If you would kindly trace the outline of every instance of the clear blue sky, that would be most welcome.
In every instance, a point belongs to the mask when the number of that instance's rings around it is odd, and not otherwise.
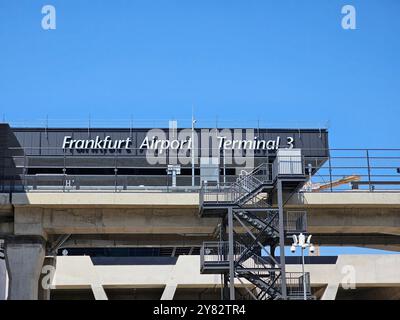
[[[54,118],[98,118],[102,119],[131,117],[149,119],[190,118],[192,105],[196,106],[196,117],[207,119],[260,119],[275,123],[309,122],[319,124],[329,122],[331,147],[399,147],[397,135],[400,101],[400,18],[400,1],[396,0],[300,0],[261,0],[257,1],[231,0],[98,0],[0,0],[0,115],[12,120]],[[47,4],[54,5],[57,11],[57,30],[44,31],[41,27],[41,7]],[[341,25],[341,9],[344,4],[353,4],[357,11],[357,30],[342,30]]]
[[[330,123],[330,143],[332,147],[356,147],[385,148],[399,147],[398,130],[400,111],[400,0],[258,0],[104,0],[100,1],[86,0],[0,0],[0,115],[12,120],[33,120],[46,118],[81,118],[118,119],[125,118],[152,119],[190,118],[193,104],[197,118],[204,119],[252,120],[259,119],[273,123]],[[341,7],[346,4],[354,4],[357,14],[357,30],[343,30],[341,26]],[[46,31],[41,28],[42,6],[48,4],[55,5],[57,15],[57,30]]]

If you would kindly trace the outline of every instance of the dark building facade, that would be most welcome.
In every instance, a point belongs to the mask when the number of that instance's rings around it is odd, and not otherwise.
[[[93,189],[128,190],[132,188],[155,187],[188,187],[199,186],[204,180],[204,172],[214,172],[212,176],[218,176],[218,182],[230,182],[242,172],[263,162],[272,163],[278,149],[300,149],[305,162],[314,172],[325,161],[329,154],[328,147],[328,132],[324,129],[220,129],[205,128],[193,130],[189,129],[109,128],[13,128],[6,124],[0,124],[0,175],[1,179],[0,192],[14,192],[39,189]],[[175,174],[175,182],[171,181]],[[195,164],[193,168],[192,159]]]

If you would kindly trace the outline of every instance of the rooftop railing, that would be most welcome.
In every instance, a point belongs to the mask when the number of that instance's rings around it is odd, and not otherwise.
[[[173,186],[172,176],[167,174],[168,164],[149,164],[149,160],[157,157],[147,157],[138,150],[132,150],[129,154],[110,151],[106,153],[99,152],[95,154],[78,153],[70,154],[59,149],[55,150],[51,149],[41,148],[28,150],[25,154],[23,149],[1,150],[0,155],[0,192],[37,191],[62,191],[67,192],[93,190],[113,192],[129,191],[134,192],[152,190],[157,190],[161,192],[199,192],[202,186],[210,191],[209,196],[219,197],[218,200],[226,201],[225,197],[232,197],[232,193],[224,195],[223,191],[238,179],[243,178],[240,173],[249,172],[269,158],[261,156],[254,157],[253,166],[249,168],[245,165],[227,164],[220,158],[219,175],[208,178],[201,174],[203,167],[198,164],[195,165],[195,183],[192,187],[190,155],[186,155],[187,164],[181,166],[182,172],[176,176],[176,182]],[[330,149],[328,153],[322,150],[330,156],[318,157],[303,156],[302,172],[309,178],[300,192],[400,192],[400,149]],[[267,163],[262,173],[262,177],[273,177],[272,163]],[[299,162],[288,165],[297,170]],[[246,181],[248,187],[253,186],[253,181]]]
[[[172,119],[160,118],[153,118],[149,119],[143,118],[137,118],[133,115],[128,115],[123,118],[99,118],[88,115],[85,115],[79,118],[58,118],[46,117],[35,119],[9,119],[3,114],[0,118],[0,123],[6,123],[15,128],[82,128],[86,129],[99,128],[167,128],[172,120],[177,123],[177,128],[191,128],[193,119],[189,116]],[[230,119],[206,118],[196,117],[196,128],[249,128],[253,129],[262,128],[274,129],[289,128],[296,128],[297,130],[313,128],[324,130],[329,127],[329,123],[317,121],[269,121],[262,119],[242,119],[238,120]]]

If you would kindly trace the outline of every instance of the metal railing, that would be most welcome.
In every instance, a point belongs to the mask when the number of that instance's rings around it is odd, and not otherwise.
[[[207,263],[210,264],[227,263],[229,260],[229,242],[225,241],[209,241],[207,242],[203,242],[202,246],[200,249],[200,258],[201,266],[206,266]],[[236,245],[234,247],[234,255],[236,259],[241,253],[242,248]]]
[[[122,118],[99,118],[91,116],[76,118],[55,118],[44,116],[40,118],[32,119],[26,119],[22,118],[16,119],[8,119],[4,113],[2,118],[0,118],[0,123],[6,123],[15,128],[81,128],[89,130],[100,128],[156,128],[166,128],[171,120],[177,122],[178,128],[190,128],[192,125],[193,118],[189,117],[173,118],[175,119],[165,118],[136,118],[132,115]],[[316,128],[321,130],[326,130],[329,125],[327,121],[271,121],[271,119],[229,119],[207,118],[200,118],[196,117],[196,128],[246,128],[253,129],[257,132],[260,128],[278,129],[285,128],[297,128],[300,134],[302,129]]]
[[[289,300],[304,300],[304,295],[303,293],[304,289],[304,285],[303,283],[304,279],[302,273],[290,272],[286,272],[286,281],[287,295]],[[314,298],[312,294],[311,287],[310,276],[309,272],[305,272],[306,291],[306,295],[309,300]],[[258,287],[254,287],[251,291],[252,293],[243,297],[246,299],[254,299],[255,296],[260,295],[260,290]],[[282,278],[278,274],[272,286],[278,290],[281,288]],[[268,296],[264,296],[263,299],[268,299]]]
[[[306,211],[298,210],[287,210],[286,213],[284,221],[285,229],[286,233],[306,233],[307,231],[307,213]]]
[[[310,273],[305,271],[305,279],[302,272],[286,272],[286,282],[287,294],[289,299],[298,299],[302,300],[304,295],[304,282],[305,280],[306,295],[308,298],[312,298],[311,284],[310,279]],[[281,285],[281,279],[277,279],[277,285]]]
[[[208,242],[204,242],[200,250],[200,258],[201,266],[205,266],[208,264],[212,265],[220,263],[223,264],[229,262],[229,241],[210,241]],[[267,257],[261,257],[254,254],[250,255],[246,260],[239,261],[243,254],[243,253],[247,252],[247,248],[243,245],[236,242],[233,247],[234,249],[234,262],[240,261],[240,263],[240,268],[245,269],[251,269],[257,272],[261,269],[260,273],[261,272],[265,272],[266,269],[274,268],[275,266],[273,262],[269,261]]]
[[[270,286],[276,290],[280,290],[282,283],[279,266],[267,257],[263,257],[253,254],[249,256],[246,260],[242,261],[240,259],[242,255],[246,250],[245,246],[236,242],[234,248],[235,273],[240,277],[247,278],[255,283],[260,281],[265,283],[265,285]],[[208,268],[218,268],[218,266],[223,266],[228,267],[229,259],[229,242],[225,241],[219,242],[204,242],[200,250],[200,262],[202,271]],[[312,293],[311,289],[310,276],[309,271],[304,274],[300,272],[286,272],[286,280],[287,294],[289,299],[303,299],[304,295],[304,286],[306,289],[306,296],[312,299]]]
[[[95,155],[75,154],[63,154],[61,150],[57,149],[58,154],[50,150],[41,149],[41,151],[33,150],[25,155],[23,148],[14,152],[14,155],[0,155],[0,192],[42,190],[67,191],[106,190],[114,192],[123,191],[131,191],[152,190],[185,192],[194,191],[198,192],[200,188],[206,189],[208,194],[200,195],[206,197],[215,197],[217,202],[232,201],[244,195],[261,181],[270,181],[278,169],[273,170],[272,163],[265,164],[265,168],[260,168],[258,173],[240,175],[240,171],[251,173],[251,169],[236,165],[227,166],[228,171],[222,180],[227,183],[218,183],[201,186],[200,172],[202,168],[198,165],[195,166],[195,188],[191,182],[191,164],[182,166],[186,171],[176,177],[176,187],[172,187],[172,177],[166,174],[155,174],[145,171],[150,169],[155,170],[167,171],[168,165],[150,165],[144,155],[140,155],[138,150],[133,150],[131,154],[108,153]],[[301,167],[304,173],[309,178],[301,192],[400,192],[400,149],[329,149],[329,156],[313,157],[304,156],[301,160],[305,162]],[[291,170],[298,173],[299,164],[295,160]],[[84,174],[76,173],[77,169],[88,172]],[[225,170],[220,166],[221,177]],[[265,158],[257,157],[257,162]],[[286,166],[285,162],[281,162],[281,166]],[[321,155],[328,150],[321,150]]]
[[[262,194],[254,194],[252,193],[264,184],[272,183],[272,179],[271,170],[272,164],[263,163],[250,171],[241,170],[243,171],[234,182],[221,184],[209,187],[208,184],[202,184],[200,191],[200,204],[207,202],[217,204],[240,204],[243,206],[260,207],[264,207],[266,204]]]

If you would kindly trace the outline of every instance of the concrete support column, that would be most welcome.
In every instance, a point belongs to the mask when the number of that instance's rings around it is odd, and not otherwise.
[[[93,284],[91,284],[91,288],[94,296],[95,298],[95,300],[108,300],[108,298],[104,289],[102,285],[97,283]]]
[[[8,283],[8,279],[5,261],[6,260],[0,259],[0,300],[5,300],[7,299]]]
[[[173,300],[177,288],[177,284],[175,283],[168,283],[165,288],[161,297],[161,300]]]
[[[321,298],[321,300],[335,300],[338,291],[339,285],[339,283],[328,283],[328,284]]]
[[[5,256],[9,279],[9,288],[8,299],[13,300],[34,300],[38,299],[38,284],[45,256],[45,240],[40,236],[11,236],[6,239],[5,248]]]

